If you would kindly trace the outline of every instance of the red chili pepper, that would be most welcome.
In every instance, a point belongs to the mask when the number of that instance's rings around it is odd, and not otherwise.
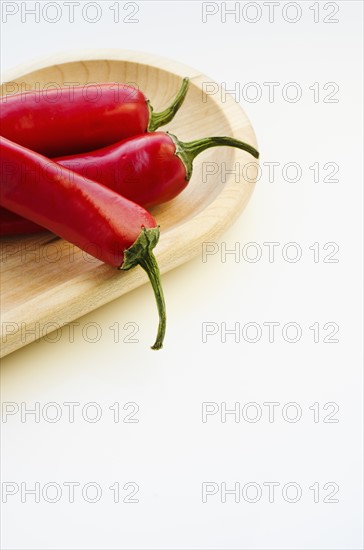
[[[259,153],[253,147],[241,141],[228,137],[211,137],[186,143],[181,142],[173,135],[161,132],[144,134],[104,148],[81,155],[75,155],[54,159],[60,164],[93,180],[103,184],[131,200],[147,208],[166,202],[177,196],[187,185],[191,177],[193,160],[199,154],[210,147],[223,146],[236,147],[248,152],[258,159]],[[4,212],[0,210],[0,234],[15,234],[18,229],[29,232],[40,231],[40,227],[28,222],[28,226],[16,216],[8,213],[3,226]],[[14,223],[12,228],[9,218],[13,215]]]
[[[94,150],[147,131],[153,131],[171,121],[183,102],[188,91],[189,79],[185,78],[172,104],[163,112],[155,113],[149,102],[137,88],[125,84],[113,83],[80,86],[47,90],[47,92],[31,91],[1,97],[0,112],[1,135],[23,146],[49,157],[72,154]],[[90,101],[90,89],[98,94]]]
[[[44,228],[23,217],[19,216],[13,212],[9,211],[4,208],[0,207],[0,237],[5,236],[12,236],[20,234],[27,234],[39,232],[45,230]]]
[[[1,176],[0,205],[41,225],[84,250],[88,252],[92,249],[92,255],[104,262],[123,270],[128,270],[137,265],[141,266],[147,273],[153,288],[159,313],[159,324],[157,337],[152,349],[162,348],[166,324],[165,306],[158,265],[152,251],[159,239],[159,229],[153,217],[142,207],[126,199],[108,188],[71,171],[33,151],[0,137],[1,163]]]

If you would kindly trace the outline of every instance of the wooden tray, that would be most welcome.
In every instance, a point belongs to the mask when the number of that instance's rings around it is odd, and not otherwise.
[[[120,272],[92,258],[64,240],[55,240],[51,233],[45,232],[32,236],[1,239],[1,357],[6,355],[48,333],[147,282],[147,277],[140,267],[126,272]],[[193,69],[170,60],[139,52],[106,50],[59,58],[54,58],[12,71],[2,86],[2,94],[22,89],[41,88],[51,82],[61,85],[72,82],[134,82],[142,89],[156,110],[162,110],[175,94],[184,76],[190,76],[190,88],[184,104],[172,123],[166,128],[185,141],[216,135],[226,135],[235,137],[257,146],[254,132],[244,111],[230,96],[221,96],[221,86],[216,84],[216,93],[212,95],[202,94],[203,84],[212,80]],[[155,252],[162,273],[172,269],[201,253],[203,241],[215,241],[243,210],[253,190],[255,182],[243,180],[242,173],[237,183],[234,175],[221,177],[220,163],[226,162],[226,169],[232,169],[237,161],[241,169],[244,163],[256,161],[248,154],[239,150],[225,147],[208,150],[196,158],[191,182],[185,191],[173,201],[154,209],[153,213],[161,227],[161,237]],[[217,174],[203,179],[203,162],[217,162]]]

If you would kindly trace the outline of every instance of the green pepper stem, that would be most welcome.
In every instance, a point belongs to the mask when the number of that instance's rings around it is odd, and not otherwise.
[[[225,146],[238,148],[247,152],[257,159],[259,158],[259,152],[252,146],[237,139],[225,136],[215,137],[209,137],[189,142],[182,142],[175,136],[167,132],[175,144],[176,146],[176,155],[181,159],[185,166],[186,170],[186,177],[187,181],[192,177],[193,161],[197,155],[209,148],[214,147]]]
[[[160,234],[159,227],[146,229],[144,227],[133,245],[124,251],[124,261],[120,269],[127,270],[139,265],[146,271],[153,289],[157,305],[159,317],[159,322],[157,335],[155,343],[151,347],[155,350],[161,349],[163,344],[166,328],[166,310],[164,296],[161,282],[160,273],[157,261],[152,251],[159,239]]]
[[[147,129],[148,132],[153,132],[157,130],[161,126],[165,125],[172,120],[184,101],[188,90],[189,84],[189,78],[185,77],[182,82],[182,84],[176,96],[171,105],[161,112],[157,113],[153,111],[153,108],[148,99],[148,105],[150,114],[149,123]]]
[[[160,274],[157,262],[155,257],[152,253],[139,262],[141,267],[146,271],[152,286],[155,295],[159,316],[159,322],[156,340],[152,347],[155,350],[162,348],[164,338],[166,329],[166,316],[164,296],[160,280]]]

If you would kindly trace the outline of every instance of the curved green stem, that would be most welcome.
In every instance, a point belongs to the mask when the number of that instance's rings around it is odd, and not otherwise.
[[[157,113],[153,111],[153,108],[148,99],[148,103],[150,114],[149,123],[147,129],[148,132],[152,132],[157,130],[160,127],[166,124],[172,120],[184,101],[188,90],[189,84],[189,78],[185,77],[182,82],[182,84],[176,96],[171,105],[161,112]]]
[[[176,155],[181,159],[185,166],[186,170],[186,179],[188,180],[191,178],[193,165],[193,161],[197,155],[209,148],[214,147],[225,146],[238,148],[247,152],[257,159],[259,158],[259,152],[252,146],[237,139],[225,136],[215,137],[209,137],[189,142],[180,142],[177,137],[167,132],[174,142],[176,146]]]
[[[155,257],[152,251],[159,239],[160,234],[159,227],[151,228],[147,229],[143,228],[137,239],[130,248],[124,251],[124,261],[120,269],[127,270],[139,265],[146,271],[153,289],[157,305],[159,317],[159,322],[156,340],[151,349],[157,350],[162,348],[164,338],[166,329],[166,310],[164,296],[160,276],[159,268]]]

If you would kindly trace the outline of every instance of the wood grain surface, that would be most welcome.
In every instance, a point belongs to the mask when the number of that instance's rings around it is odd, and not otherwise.
[[[78,248],[48,232],[33,235],[1,239],[1,357],[6,355],[147,282],[147,276],[139,267],[128,272],[120,272],[98,261]],[[221,94],[221,87],[216,83],[214,94],[203,94],[204,84],[214,82],[196,70],[167,59],[139,52],[105,50],[94,52],[77,52],[73,56],[54,58],[16,69],[7,75],[0,93],[14,93],[21,90],[43,87],[51,83],[62,85],[71,82],[82,84],[93,82],[125,82],[137,84],[150,100],[156,111],[164,109],[175,95],[184,76],[190,76],[190,88],[185,102],[173,121],[166,128],[184,141],[210,136],[227,135],[243,140],[257,147],[255,135],[248,118],[238,103],[230,95]],[[237,182],[234,173],[222,179],[220,165],[225,162],[228,170],[238,163],[241,171],[244,163],[257,162],[249,154],[239,150],[225,147],[210,149],[196,158],[192,178],[189,185],[178,198],[151,210],[161,228],[161,237],[155,252],[162,273],[172,269],[201,253],[203,242],[215,242],[243,210],[253,190],[255,182],[244,180],[241,172]],[[203,178],[203,165],[207,162],[216,162],[217,174]]]

